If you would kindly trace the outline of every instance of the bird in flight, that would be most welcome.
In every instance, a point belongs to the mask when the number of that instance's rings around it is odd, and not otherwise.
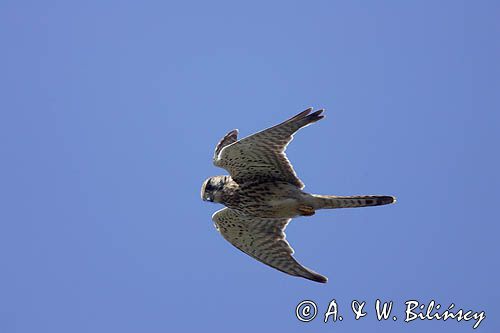
[[[213,158],[214,165],[223,168],[230,174],[211,177],[204,181],[201,190],[201,200],[224,204],[226,207],[213,214],[212,219],[216,228],[224,238],[241,251],[269,266],[288,274],[323,283],[327,283],[327,278],[301,265],[293,256],[293,250],[285,238],[284,230],[291,219],[300,216],[313,216],[316,210],[384,205],[394,203],[396,199],[392,196],[365,195],[361,196],[339,196],[311,194],[303,191],[304,185],[297,176],[285,153],[286,147],[293,138],[293,134],[302,128],[323,119],[323,109],[313,112],[313,107],[308,109],[279,124],[239,140],[237,130],[229,131],[217,145]]]

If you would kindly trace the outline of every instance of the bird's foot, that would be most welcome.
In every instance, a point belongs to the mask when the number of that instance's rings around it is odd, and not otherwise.
[[[302,216],[311,216],[315,214],[315,211],[313,207],[312,206],[304,205],[299,205],[298,210],[299,214]]]

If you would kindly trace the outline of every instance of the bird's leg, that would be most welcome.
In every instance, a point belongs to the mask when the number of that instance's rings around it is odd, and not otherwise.
[[[308,205],[302,204],[300,205],[299,205],[297,209],[300,215],[303,216],[311,216],[315,214],[315,211],[313,207]]]

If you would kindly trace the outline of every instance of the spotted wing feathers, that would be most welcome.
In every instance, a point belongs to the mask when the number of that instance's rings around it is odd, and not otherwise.
[[[291,164],[285,154],[286,147],[293,138],[293,134],[300,129],[323,118],[322,114],[323,110],[319,110],[312,113],[312,107],[308,109],[289,119],[282,123],[249,136],[238,141],[235,133],[231,132],[226,135],[217,146],[214,158],[214,164],[227,170],[235,181],[239,183],[257,181],[272,181],[276,180],[285,181],[295,185],[302,189],[305,186],[297,176]]]
[[[293,250],[288,243],[285,238],[284,230],[290,219],[270,218],[259,218],[248,216],[236,210],[225,208],[215,213],[212,217],[216,227],[223,237],[233,245],[240,250],[265,264],[290,275],[297,276],[323,283],[327,282],[327,278],[299,264],[292,256]]]
[[[214,154],[214,161],[218,156],[223,148],[237,141],[238,131],[239,130],[235,129],[226,134],[219,142],[216,147]]]

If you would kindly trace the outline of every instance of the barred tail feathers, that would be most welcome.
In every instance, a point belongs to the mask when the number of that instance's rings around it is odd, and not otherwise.
[[[347,208],[351,208],[373,206],[385,205],[390,204],[396,202],[396,198],[392,196],[362,195],[364,196],[339,196],[321,195],[313,194],[315,201],[316,205],[315,209],[324,209]]]

